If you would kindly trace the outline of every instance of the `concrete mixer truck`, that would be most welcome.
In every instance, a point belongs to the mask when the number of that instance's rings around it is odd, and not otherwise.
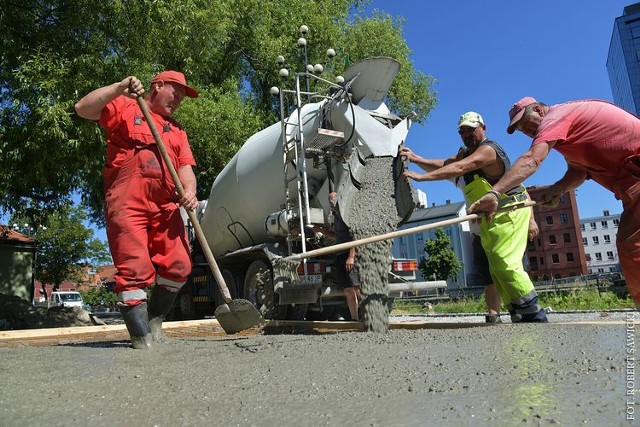
[[[302,260],[298,268],[299,282],[278,281],[274,274],[274,259],[300,253],[332,244],[332,215],[328,198],[330,190],[337,192],[338,204],[347,224],[355,207],[354,196],[363,189],[360,180],[371,159],[389,158],[388,179],[393,181],[391,198],[395,201],[398,225],[409,217],[417,204],[417,195],[408,180],[401,178],[405,166],[397,156],[398,148],[405,140],[411,125],[411,117],[400,117],[391,112],[383,101],[401,65],[392,58],[371,58],[352,65],[336,83],[325,80],[312,72],[297,73],[295,89],[289,91],[273,87],[271,93],[280,97],[281,121],[253,135],[246,142],[216,178],[206,202],[198,214],[202,228],[233,298],[245,298],[255,304],[266,318],[299,320],[306,318],[327,320],[346,308],[344,293],[335,286],[332,256]],[[193,257],[193,273],[177,299],[177,313],[183,319],[211,314],[222,301],[211,273],[195,239]],[[415,260],[395,260],[395,266],[405,274],[418,266]],[[327,86],[320,91],[301,91],[306,79],[316,79],[314,87]],[[293,100],[291,113],[285,113],[287,95]],[[389,252],[389,267],[394,265]]]

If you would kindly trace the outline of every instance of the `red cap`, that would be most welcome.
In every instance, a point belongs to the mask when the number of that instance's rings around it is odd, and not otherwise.
[[[193,88],[187,85],[186,79],[183,73],[176,71],[172,71],[164,71],[155,76],[151,81],[151,84],[161,81],[168,83],[174,83],[178,84],[182,86],[186,89],[186,96],[193,98],[197,98],[199,95],[197,91]]]
[[[525,108],[530,105],[537,102],[536,98],[530,97],[525,97],[514,103],[509,112],[510,123],[506,131],[510,134],[514,133],[517,123],[523,118]]]

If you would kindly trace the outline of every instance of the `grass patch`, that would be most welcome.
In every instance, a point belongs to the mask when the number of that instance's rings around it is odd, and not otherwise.
[[[543,307],[551,307],[557,311],[584,310],[601,310],[624,309],[635,308],[633,301],[630,297],[621,298],[612,292],[599,292],[596,290],[587,289],[589,290],[577,290],[566,292],[561,292],[547,293],[540,296],[540,302]]]
[[[592,310],[597,311],[602,310],[625,309],[634,308],[634,304],[630,297],[622,298],[611,292],[599,292],[593,288],[584,290],[562,291],[541,294],[539,298],[541,307],[550,307],[556,311]],[[443,301],[431,304],[431,308],[425,305],[424,301],[396,299],[392,313],[396,315],[409,314],[432,314],[461,313],[485,313],[486,309],[483,296],[475,297],[470,296],[454,301]],[[503,304],[503,312],[507,311]]]

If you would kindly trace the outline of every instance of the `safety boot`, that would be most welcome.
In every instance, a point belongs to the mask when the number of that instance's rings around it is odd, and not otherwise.
[[[124,305],[119,305],[119,309],[121,313],[130,336],[133,348],[136,349],[147,349],[151,347],[151,332],[149,324],[147,308],[147,303],[144,302],[134,306]]]
[[[160,286],[156,285],[149,300],[148,313],[151,336],[154,342],[161,342],[165,340],[165,336],[162,332],[162,322],[172,308],[178,292],[172,292]]]
[[[521,298],[517,302],[513,302],[507,305],[513,323],[547,323],[548,321],[545,310],[539,305],[537,293],[533,293]]]
[[[502,321],[500,315],[500,314],[495,313],[491,313],[486,315],[485,316],[485,323],[495,324],[502,323]]]

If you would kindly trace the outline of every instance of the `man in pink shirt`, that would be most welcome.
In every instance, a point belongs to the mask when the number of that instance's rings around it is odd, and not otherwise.
[[[535,172],[553,147],[560,152],[568,163],[568,170],[562,178],[548,188],[542,196],[542,201],[549,204],[557,203],[561,195],[576,188],[587,179],[592,179],[611,191],[623,202],[623,210],[617,235],[618,254],[629,292],[640,311],[640,119],[615,105],[601,100],[583,100],[548,106],[527,96],[514,104],[509,112],[510,122],[507,130],[510,134],[517,130],[534,139],[530,149],[516,161],[512,167],[489,192],[468,209],[470,213],[486,213],[491,219],[496,211],[500,194],[521,183]]]

